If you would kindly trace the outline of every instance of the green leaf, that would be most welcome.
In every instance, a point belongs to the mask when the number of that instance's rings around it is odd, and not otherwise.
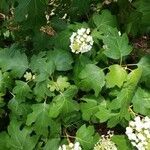
[[[107,57],[114,59],[122,59],[123,56],[127,56],[132,51],[132,47],[129,45],[127,44],[129,43],[128,38],[126,33],[125,33],[121,35],[119,35],[118,31],[116,29],[110,28],[111,29],[107,31],[109,32],[106,32],[102,38],[103,42],[106,47],[104,53]]]
[[[135,6],[135,7],[137,11],[142,13],[142,18],[141,23],[143,26],[141,27],[149,27],[150,23],[149,24],[150,16],[150,11],[149,7],[150,5],[150,1],[146,0],[141,0],[143,1],[138,0],[136,1],[134,1],[136,2],[132,4]],[[143,30],[142,28],[141,30]]]
[[[54,41],[55,43],[55,47],[56,49],[60,49],[68,51],[70,50],[69,46],[70,42],[70,39],[69,39],[71,35],[71,33],[68,29],[66,30],[65,30],[61,32],[56,36],[54,40],[56,41]]]
[[[79,82],[79,78],[78,77],[80,73],[84,68],[87,64],[91,64],[92,62],[89,58],[84,55],[81,55],[78,57],[77,58],[75,61],[75,65],[73,69],[73,75],[76,82]]]
[[[148,55],[143,57],[142,57],[138,64],[138,66],[142,68],[143,72],[142,70],[142,74],[141,81],[146,82],[144,83],[148,85],[148,87],[150,87],[148,84],[150,83],[150,55]]]
[[[66,76],[62,77],[64,76],[60,76],[58,77],[56,82],[54,81],[50,81],[50,83],[48,85],[50,89],[51,92],[52,90],[52,92],[56,90],[57,91],[63,92],[64,90],[70,86],[70,82],[69,84],[68,79]]]
[[[46,11],[46,5],[45,1],[31,0],[18,0],[18,5],[15,9],[14,13],[15,19],[15,21],[19,22],[26,21],[27,24],[28,22],[29,27],[27,28],[31,27],[30,28],[34,26],[34,27],[38,25],[40,23],[44,21],[45,21],[44,15],[44,11]],[[28,14],[28,16],[26,19],[26,15]]]
[[[70,8],[69,12],[70,12],[71,17],[73,20],[78,18],[84,15],[89,12],[90,8],[91,0],[81,0],[83,1],[77,0],[72,0],[71,3],[71,7],[68,8]],[[75,13],[79,12],[78,13],[78,14]]]
[[[118,110],[119,108],[119,112],[117,112],[117,114],[119,113],[119,116],[115,117],[110,119],[111,124],[114,123],[112,124],[117,125],[113,122],[116,120],[118,124],[120,119],[120,122],[123,118],[124,119],[129,121],[130,119],[130,115],[128,110],[130,105],[136,89],[138,83],[141,77],[142,72],[141,68],[138,68],[134,70],[128,75],[127,80],[127,81],[124,85],[121,91],[118,95],[116,99],[112,100],[111,104],[110,105],[110,109],[114,110]]]
[[[31,98],[31,92],[32,92],[28,84],[27,83],[22,81],[16,80],[16,85],[13,90],[13,92],[18,99],[19,99],[25,100],[25,98]]]
[[[111,72],[107,73],[106,78],[106,84],[108,88],[111,88],[115,86],[115,85],[119,87],[120,89],[121,87],[126,80],[127,76],[127,74],[126,70],[119,65],[112,65],[110,66],[109,67],[109,71]]]
[[[48,61],[53,60],[55,67],[57,71],[66,71],[72,69],[72,65],[73,61],[71,54],[67,51],[59,49],[55,49],[54,51],[49,53],[48,56],[48,60],[50,60]]]
[[[61,94],[57,96],[53,99],[51,105],[50,103],[49,115],[51,118],[55,118],[59,116],[57,115],[61,115],[62,116],[66,114],[74,111],[78,111],[79,110],[79,106],[78,103],[74,100],[73,99],[73,98],[77,92],[77,90],[76,86],[70,86],[67,90],[62,93],[59,93]]]
[[[98,110],[96,114],[94,115],[100,120],[100,124],[101,123],[105,122],[113,116],[113,115],[110,110],[105,107],[107,106],[101,105],[98,107]]]
[[[93,115],[94,117],[94,115],[98,110],[98,103],[96,100],[92,99],[89,99],[85,98],[83,99],[85,102],[80,103],[80,109],[82,113],[82,116],[83,120],[89,121],[90,120]]]
[[[141,87],[139,87],[136,92],[132,100],[133,106],[133,108],[134,112],[139,113],[143,115],[148,116],[150,115],[150,92],[140,88]]]
[[[49,90],[47,86],[48,86],[49,81],[45,80],[47,81],[44,81],[36,83],[35,88],[34,86],[33,93],[35,94],[37,102],[38,101],[40,101],[46,98],[46,96],[51,96],[49,97],[53,96],[52,92]]]
[[[122,135],[115,135],[110,139],[117,145],[117,149],[120,150],[133,150],[133,148],[128,140],[126,136]]]
[[[52,138],[54,139],[49,139],[46,144],[43,150],[51,150],[49,149],[53,148],[53,150],[58,150],[59,146],[60,139],[58,138]]]
[[[125,102],[129,101],[131,102],[136,87],[138,82],[139,82],[142,72],[140,68],[133,70],[129,75],[128,74],[127,81],[124,85],[121,91],[118,95],[116,99],[114,99],[110,105],[110,108],[113,109],[117,110],[118,109],[122,107],[120,106],[124,103],[125,105]]]
[[[27,114],[31,111],[30,104],[26,103],[22,103],[22,99],[16,99],[16,97],[14,97],[9,101],[8,106],[8,107],[11,111],[10,116],[10,118],[17,118],[22,120],[26,120],[26,118]]]
[[[0,135],[0,150],[8,150],[8,148],[7,145],[8,147],[7,143],[9,138],[7,133],[5,132],[1,132]]]
[[[39,55],[35,56],[35,55],[31,58],[31,62],[30,65],[33,72],[37,72],[39,74],[37,75],[36,76],[36,81],[39,82],[43,81],[49,78],[50,75],[54,72],[55,68],[54,62],[51,60],[47,61],[46,54],[47,53],[40,53]]]
[[[37,133],[41,135],[43,135],[47,136],[48,134],[48,127],[50,123],[50,118],[48,114],[49,106],[49,104],[47,104],[44,102],[45,103],[33,104],[32,107],[32,111],[33,109],[32,113],[31,113],[27,116],[27,120],[26,123],[29,127],[33,122],[34,124],[34,128],[36,132]]]
[[[102,26],[106,26],[107,25],[112,27],[116,27],[117,24],[116,17],[112,15],[110,11],[106,10],[104,10],[100,13],[102,14],[96,14],[93,16],[93,20],[95,24],[97,27],[98,28],[100,29],[104,27]]]
[[[90,126],[86,127],[86,125],[82,125],[78,130],[76,133],[76,141],[78,141],[81,145],[83,148],[83,149],[87,150],[91,150],[97,142],[99,138],[98,134],[95,134],[95,131],[93,126]]]
[[[11,121],[9,127],[8,125],[8,130],[9,138],[8,143],[7,143],[10,150],[21,150],[19,149],[28,150],[33,150],[37,142],[38,139],[39,138],[33,135],[33,136],[30,135],[32,131],[27,128],[23,128],[21,131],[20,126],[20,124],[16,121]]]
[[[79,85],[82,89],[86,91],[86,90],[93,89],[95,92],[95,94],[97,97],[102,88],[105,84],[105,77],[103,72],[100,68],[93,64],[89,64],[87,65],[86,65],[84,69],[83,69],[79,75],[79,77],[81,80],[79,84]]]
[[[1,93],[5,93],[7,88],[10,89],[12,86],[12,82],[13,84],[12,80],[11,75],[7,72],[2,73],[1,69],[0,71],[0,91]]]
[[[126,28],[126,31],[128,35],[131,34],[134,36],[136,36],[139,32],[141,25],[141,23],[142,13],[141,13],[137,11],[132,11],[127,19],[127,23],[125,24]]]
[[[25,71],[28,67],[28,63],[27,56],[25,54],[21,54],[18,49],[17,51],[13,46],[9,49],[4,49],[0,50],[0,66],[4,72],[10,70],[11,70],[12,73],[14,77],[21,77],[24,73]]]

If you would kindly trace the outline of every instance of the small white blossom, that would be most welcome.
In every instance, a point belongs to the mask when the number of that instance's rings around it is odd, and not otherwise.
[[[96,143],[93,150],[117,150],[117,148],[114,142],[112,141],[111,140],[112,135],[113,137],[113,132],[112,134],[109,130],[108,133],[109,134],[105,136],[105,135],[100,136],[102,137],[97,143],[97,145]]]
[[[24,75],[24,79],[25,77],[26,81],[30,81],[35,79],[35,75],[34,74],[33,76],[31,72],[26,72]]]
[[[107,45],[103,45],[103,49],[105,50],[109,48],[108,47]]]
[[[149,117],[141,118],[138,116],[134,118],[134,121],[130,121],[129,123],[129,127],[126,128],[126,135],[127,135],[129,140],[130,140],[132,145],[134,146],[139,150],[148,150],[150,149],[149,145],[150,147],[150,119]]]
[[[120,31],[118,32],[119,36],[121,36],[121,32]]]
[[[63,144],[61,147],[60,145],[58,150],[82,150],[82,149],[79,142],[75,142],[77,143],[72,144],[74,143],[69,143],[69,145],[67,145]]]
[[[70,47],[72,51],[72,52],[77,54],[79,53],[83,53],[87,52],[91,50],[94,42],[92,36],[90,34],[90,30],[89,28],[85,29],[87,28],[80,28],[82,29],[78,29],[77,32],[73,32],[70,38],[70,43],[71,41]]]

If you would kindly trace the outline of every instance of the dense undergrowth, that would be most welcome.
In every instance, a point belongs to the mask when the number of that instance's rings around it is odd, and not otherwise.
[[[144,125],[149,121],[150,111],[150,43],[149,39],[150,27],[150,0],[104,0],[10,0],[1,0],[0,3],[0,150],[57,150],[66,148],[64,144],[69,145],[67,148],[73,147],[72,143],[76,143],[76,150],[105,150],[109,150],[111,146],[115,149],[122,150],[134,150],[136,146],[140,150],[150,150],[150,126]],[[114,132],[113,134],[109,130]]]

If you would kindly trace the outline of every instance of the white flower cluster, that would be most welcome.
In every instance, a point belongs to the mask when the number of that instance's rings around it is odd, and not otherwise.
[[[80,148],[80,143],[78,142],[74,143],[76,144],[70,143],[69,144],[69,145],[62,144],[64,145],[60,146],[58,150],[82,150],[81,146]]]
[[[137,117],[134,118],[134,121],[130,121],[129,123],[129,127],[126,128],[126,135],[127,135],[129,140],[130,140],[132,145],[134,146],[139,150],[150,150],[150,119],[149,117],[145,117],[141,119],[138,115]]]
[[[110,140],[112,139],[111,138],[114,134],[112,133],[114,132],[108,131],[108,135],[105,136],[105,135],[100,136],[102,137],[94,147],[94,149],[92,150],[117,150],[117,148],[114,142]]]
[[[90,34],[90,30],[89,28],[85,29],[87,28],[80,28],[82,29],[78,29],[77,32],[73,32],[73,33],[70,38],[71,44],[70,43],[70,47],[72,51],[72,52],[77,54],[79,53],[83,53],[87,52],[91,50],[93,45],[93,39],[91,35]]]

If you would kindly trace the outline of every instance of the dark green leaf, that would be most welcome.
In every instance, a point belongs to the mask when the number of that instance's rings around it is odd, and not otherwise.
[[[121,35],[119,35],[118,31],[116,29],[110,28],[112,30],[108,30],[111,32],[106,32],[102,38],[103,42],[106,47],[104,53],[107,57],[114,59],[122,59],[123,56],[127,56],[132,51],[132,47],[129,45],[127,44],[129,43],[128,38],[126,33],[125,33]]]
[[[82,100],[86,101],[81,103],[80,104],[80,109],[82,113],[82,118],[87,121],[89,121],[94,114],[98,111],[98,102],[97,101],[93,99],[88,99],[86,98]]]
[[[50,117],[55,118],[59,116],[57,115],[62,115],[62,116],[66,114],[74,111],[78,111],[79,110],[79,106],[77,102],[74,100],[73,99],[73,98],[77,92],[77,88],[74,86],[70,86],[68,89],[59,95],[55,97],[50,105],[49,113]]]
[[[25,54],[21,54],[19,51],[19,50],[14,49],[14,47],[13,47],[9,49],[4,49],[0,50],[0,66],[4,72],[5,71],[12,70],[10,71],[14,74],[12,75],[16,77],[21,77],[24,73],[25,71],[28,67],[28,62],[27,58]]]
[[[139,87],[136,92],[132,100],[133,105],[133,109],[134,111],[143,115],[148,116],[150,115],[150,92],[140,88],[141,87]]]
[[[7,143],[9,148],[11,149],[9,150],[21,150],[19,149],[28,150],[33,150],[37,142],[38,139],[39,138],[33,135],[33,136],[30,135],[32,131],[27,128],[22,128],[24,129],[20,130],[20,124],[16,121],[11,121],[9,127],[8,125],[8,130],[9,138],[8,143]]]
[[[95,91],[95,95],[98,96],[98,95],[105,83],[105,77],[103,72],[100,68],[93,64],[90,64],[86,65],[84,69],[83,69],[79,75],[79,77],[81,80],[79,84],[80,87],[85,90],[92,89]]]
[[[91,150],[97,142],[99,140],[99,136],[96,134],[95,133],[94,127],[92,126],[90,126],[86,127],[86,125],[82,125],[78,130],[76,133],[76,141],[78,141],[81,145],[83,148],[83,149],[87,150]]]

